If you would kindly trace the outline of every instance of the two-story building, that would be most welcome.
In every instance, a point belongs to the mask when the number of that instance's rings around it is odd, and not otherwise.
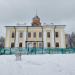
[[[23,25],[17,26],[6,26],[6,36],[5,43],[5,47],[11,48],[16,47],[20,47],[24,48],[25,46],[25,48],[29,47],[42,48],[65,48],[66,47],[65,42],[65,32],[64,31],[65,25],[41,25],[40,18],[37,16],[35,16],[32,21],[32,22],[31,26],[23,26],[25,25],[21,26]]]

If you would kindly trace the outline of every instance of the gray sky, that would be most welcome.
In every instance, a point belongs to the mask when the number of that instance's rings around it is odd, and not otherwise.
[[[37,12],[39,17],[41,18],[41,22],[44,23],[51,24],[49,23],[59,24],[64,25],[62,24],[66,25],[66,29],[65,27],[66,33],[70,33],[74,31],[75,33],[75,0],[0,0],[0,34],[1,32],[0,37],[1,35],[5,36],[4,33],[5,35],[5,30],[4,26],[7,25],[16,25],[16,23],[24,23],[28,24],[31,23],[33,16],[35,16],[36,10],[37,7]]]

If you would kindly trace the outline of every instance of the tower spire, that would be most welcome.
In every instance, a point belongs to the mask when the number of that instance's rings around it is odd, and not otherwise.
[[[38,17],[37,12],[37,8],[35,11],[35,16],[33,18],[32,22],[32,26],[41,26],[40,18]]]
[[[37,15],[37,7],[36,9],[36,17]]]

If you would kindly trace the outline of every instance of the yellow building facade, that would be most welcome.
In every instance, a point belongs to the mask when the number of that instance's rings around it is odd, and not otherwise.
[[[65,32],[64,31],[65,25],[41,25],[40,18],[37,16],[35,16],[32,21],[32,25],[30,26],[21,26],[23,25],[19,26],[6,26],[6,36],[5,43],[5,47],[10,48],[16,47],[20,47],[24,48],[25,46],[25,48],[29,47],[38,48],[65,48],[66,47],[65,42]]]

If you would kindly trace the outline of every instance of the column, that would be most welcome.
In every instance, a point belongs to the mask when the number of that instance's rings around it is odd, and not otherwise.
[[[16,33],[16,38],[15,43],[15,47],[19,47],[19,35],[17,34],[19,34],[17,30]]]
[[[10,31],[7,30],[6,33],[5,45],[5,46],[7,49],[10,45],[9,41],[10,37]]]
[[[55,48],[54,37],[54,30],[52,30],[51,33],[51,47],[54,48]]]
[[[61,48],[65,48],[65,37],[64,32],[65,31],[61,30]]]
[[[44,48],[47,48],[47,44],[46,37],[47,35],[45,30],[43,36],[44,44]]]
[[[24,39],[23,43],[23,47],[26,47],[26,41],[25,43],[26,39],[26,32],[24,32],[23,35],[23,39]]]

